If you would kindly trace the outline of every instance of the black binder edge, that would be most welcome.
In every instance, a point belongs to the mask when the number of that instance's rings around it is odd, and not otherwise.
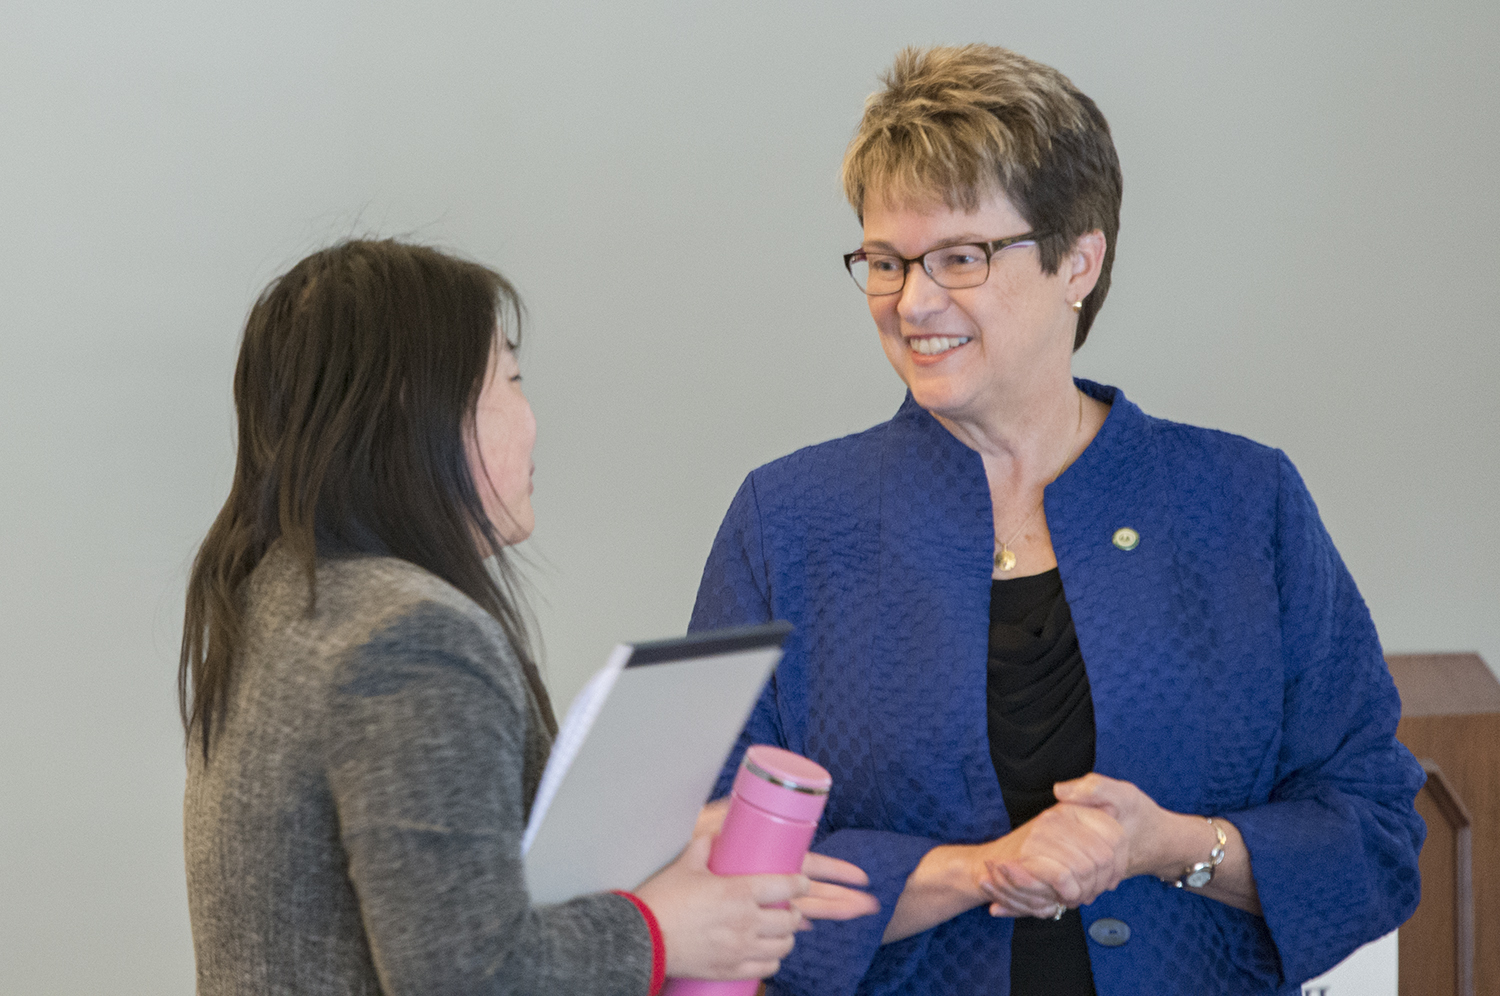
[[[673,662],[741,651],[781,646],[794,627],[786,621],[778,620],[769,623],[705,631],[681,637],[632,644],[632,652],[625,668]]]

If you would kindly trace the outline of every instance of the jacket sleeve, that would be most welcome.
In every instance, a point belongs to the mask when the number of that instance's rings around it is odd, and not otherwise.
[[[557,905],[533,906],[528,898],[519,846],[525,818],[523,766],[527,746],[525,689],[509,653],[496,662],[496,640],[455,610],[427,603],[391,622],[344,661],[326,735],[328,787],[337,810],[340,836],[366,937],[383,992],[391,994],[647,993],[652,969],[652,947],[647,925],[628,899],[615,895],[590,895]]]
[[[1290,461],[1281,454],[1278,507],[1277,568],[1285,678],[1283,729],[1275,785],[1267,803],[1224,815],[1239,828],[1247,846],[1266,921],[1289,981],[1301,981],[1326,971],[1360,945],[1390,932],[1411,916],[1420,897],[1417,860],[1426,829],[1412,802],[1425,777],[1416,760],[1393,736],[1401,707],[1368,611],[1320,519],[1311,497]]]
[[[925,854],[940,842],[931,839],[875,829],[843,828],[829,831],[825,825],[814,844],[815,851],[846,860],[862,868],[870,878],[869,890],[881,903],[880,912],[850,921],[814,921],[814,930],[799,935],[793,952],[785,959],[770,991],[780,993],[853,994],[881,949],[881,939],[907,879]],[[706,564],[689,630],[770,622],[777,614],[776,568],[768,557],[753,474],[743,483],[722,524]],[[719,776],[713,797],[727,795],[746,747],[765,742],[799,753],[806,752],[806,732],[797,720],[806,711],[798,707],[805,694],[797,672],[803,667],[804,635],[795,632],[788,642],[788,655],[770,679]],[[913,951],[925,942],[925,935],[902,943]],[[786,606],[790,622],[798,623],[794,606]],[[834,797],[840,789],[835,771]]]
[[[764,555],[753,475],[743,482],[722,522],[705,565],[689,627],[689,633],[727,627],[773,622],[772,594]],[[729,755],[710,798],[719,798],[728,794],[744,751],[753,744],[770,744],[793,750],[782,731],[778,709],[778,674],[773,672]]]

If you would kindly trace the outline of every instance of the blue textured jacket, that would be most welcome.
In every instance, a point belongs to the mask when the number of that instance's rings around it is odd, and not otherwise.
[[[1116,947],[1087,942],[1100,996],[1119,994],[1287,993],[1409,917],[1419,898],[1416,856],[1426,831],[1412,804],[1424,774],[1394,736],[1400,706],[1367,609],[1322,524],[1304,484],[1284,454],[1236,436],[1150,418],[1115,389],[1079,381],[1080,388],[1113,406],[1100,432],[1078,460],[1044,493],[1047,521],[1092,689],[1097,729],[1096,772],[1135,783],[1168,810],[1223,816],[1240,828],[1265,912],[1263,919],[1141,875],[1081,909],[1086,927],[1107,916],[1128,924],[1129,939]],[[993,538],[991,501],[981,460],[909,397],[892,420],[862,433],[799,451],[751,472],[729,509],[705,569],[692,622],[695,629],[781,618],[796,624],[785,654],[726,767],[717,794],[725,793],[742,749],[752,742],[774,743],[813,758],[831,771],[835,785],[815,849],[853,861],[869,873],[883,913],[846,923],[821,923],[802,937],[773,984],[777,993],[1008,993],[1011,922],[979,908],[884,948],[879,941],[906,877],[933,845],[992,840],[1011,829],[987,745],[986,672]],[[1124,551],[1111,541],[1121,526],[1137,530],[1139,545]]]

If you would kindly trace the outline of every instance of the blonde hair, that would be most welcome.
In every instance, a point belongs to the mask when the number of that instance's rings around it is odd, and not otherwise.
[[[866,202],[872,195],[892,204],[919,206],[941,203],[953,210],[974,211],[985,197],[1004,195],[1036,231],[1045,233],[1039,244],[1043,271],[1053,274],[1079,237],[1096,229],[1104,233],[1107,247],[1099,280],[1080,310],[1074,348],[1081,346],[1110,286],[1123,180],[1107,122],[1094,103],[1057,70],[1000,47],[972,44],[959,47],[906,48],[882,78],[883,88],[867,98],[863,119],[846,152],[842,170],[843,187],[851,205],[862,220]]]

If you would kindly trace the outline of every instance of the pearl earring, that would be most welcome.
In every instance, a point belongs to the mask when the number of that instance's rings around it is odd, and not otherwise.
[[[1081,312],[1083,306],[1083,302],[1080,298],[1080,300],[1074,302],[1071,307],[1076,312]]]

